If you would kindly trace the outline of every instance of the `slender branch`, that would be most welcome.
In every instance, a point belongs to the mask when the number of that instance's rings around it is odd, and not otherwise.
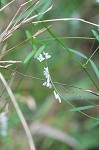
[[[75,86],[69,84],[61,83],[53,81],[53,83],[58,85],[70,87],[78,89],[83,91],[86,92],[90,93],[96,96],[99,96],[99,93],[97,93],[93,91],[86,89],[85,89]],[[8,70],[12,72],[14,72],[25,77],[38,80],[42,81],[46,81],[45,80],[44,78],[41,78],[33,76],[27,75],[16,70],[14,70],[7,68],[2,68]]]
[[[42,23],[43,21],[43,23],[46,22],[51,22],[64,21],[80,21],[94,26],[99,27],[99,25],[85,20],[84,19],[76,18],[60,18],[56,19],[52,19],[40,21],[31,22],[34,24]]]
[[[8,6],[16,0],[13,0],[0,9],[0,12]]]
[[[42,29],[37,31],[34,35],[27,39],[18,44],[4,52],[3,55],[1,52],[0,56],[2,56],[6,54],[14,49],[27,42],[32,38],[34,38],[46,31],[46,28],[42,28]],[[50,28],[52,26],[47,27]]]
[[[76,37],[70,36],[72,37],[65,36],[67,37],[63,36],[65,37],[62,36],[58,38],[63,40],[68,39],[78,39],[91,40],[95,40],[97,38],[87,37]],[[55,38],[47,38],[39,41],[43,42],[56,40],[55,39]]]
[[[26,121],[22,113],[16,100],[9,86],[1,73],[0,74],[0,78],[6,89],[10,97],[12,102],[19,117],[25,131],[28,139],[30,150],[36,150],[35,147],[31,133]]]
[[[8,63],[13,64],[18,63],[22,63],[22,61],[18,61],[8,60],[6,61],[0,61],[0,63],[5,63],[10,64]]]

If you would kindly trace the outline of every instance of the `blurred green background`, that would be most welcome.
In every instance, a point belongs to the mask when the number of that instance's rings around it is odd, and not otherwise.
[[[49,89],[43,86],[43,82],[41,81],[29,78],[16,73],[8,82],[9,83],[14,94],[30,128],[34,139],[37,150],[52,150],[56,149],[63,150],[99,150],[99,126],[98,126],[89,130],[89,126],[95,122],[94,120],[87,117],[78,112],[70,112],[69,109],[71,108],[66,101],[62,100],[61,104],[55,99],[53,93],[53,89]],[[36,40],[31,40],[33,45],[29,41],[22,45],[16,48],[3,57],[2,60],[19,60],[24,61],[26,57],[31,51],[35,46],[37,50],[42,44],[46,46],[45,51],[51,55],[51,59],[48,60],[48,64],[51,76],[53,81],[70,84],[76,86],[86,89],[90,89],[96,92],[96,89],[92,82],[84,71],[80,66],[75,60],[73,55],[69,54],[47,31],[37,36]],[[51,25],[50,30],[58,37],[64,37],[60,40],[70,48],[74,49],[82,53],[88,57],[93,53],[99,44],[99,42],[93,39],[87,39],[85,37],[94,38],[91,30],[95,30],[99,33],[96,27],[83,23],[79,21],[61,21],[57,22],[52,22],[46,23],[47,26]],[[99,22],[99,5],[98,1],[94,0],[54,0],[51,2],[53,5],[52,10],[47,13],[43,16],[43,20],[45,19],[64,18],[82,18],[88,21],[98,24]],[[22,150],[20,149],[28,150],[28,143],[22,126],[14,108],[10,100],[6,91],[5,91],[0,98],[0,100],[4,99],[9,105],[8,120],[8,130],[7,136],[0,135],[0,150]],[[63,94],[67,100],[76,106],[83,106],[88,104],[87,100],[94,101],[97,105],[99,99],[91,94],[72,88],[67,86],[65,90],[61,87],[57,86],[61,94]],[[21,42],[27,38],[26,31],[30,32],[32,35],[42,28],[44,28],[44,24],[28,24],[30,25],[23,26],[19,29],[14,32],[12,36],[0,44],[0,52],[5,44],[7,50]],[[35,76],[40,78],[44,78],[43,73],[44,68],[46,65],[46,63],[41,63],[36,59],[33,56],[28,63],[24,64],[20,64],[11,66],[10,68],[26,74],[31,76]],[[0,33],[2,33],[18,9],[21,4],[25,2],[25,0],[17,0],[1,12],[0,13]],[[99,118],[99,111],[98,107],[84,111],[87,114]],[[99,82],[95,73],[89,63],[87,68],[97,85]],[[6,80],[10,77],[11,71],[0,68],[0,70],[4,76]],[[92,59],[95,63],[99,69],[99,51],[96,52]],[[0,8],[1,8],[10,1],[5,0],[0,2]],[[82,63],[85,63],[85,60],[77,56]],[[0,88],[1,94],[3,88],[2,84],[0,82]],[[37,8],[38,13],[42,8]],[[47,2],[49,1],[45,1],[45,7]],[[35,11],[32,15],[36,15]],[[32,20],[36,22],[36,19]]]

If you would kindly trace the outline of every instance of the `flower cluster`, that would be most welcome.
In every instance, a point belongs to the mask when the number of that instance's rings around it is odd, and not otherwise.
[[[43,84],[43,86],[45,86],[51,88],[52,88],[52,86],[50,74],[48,68],[49,67],[44,67],[43,75],[45,76],[46,80]],[[41,62],[44,60],[46,60],[50,58],[51,57],[47,52],[46,54],[43,50],[43,54],[38,54],[40,55],[36,58]],[[59,95],[56,91],[52,91],[54,92],[55,100],[56,98],[59,102],[60,103],[61,103],[61,99]]]
[[[51,56],[47,53],[43,51],[43,54],[41,54],[36,58],[41,62],[46,59],[49,59]]]
[[[7,111],[8,107],[7,109],[8,106],[6,106],[6,110],[0,114],[0,131],[2,136],[7,136],[7,132],[8,124],[8,118],[7,114],[8,110]]]
[[[59,95],[55,90],[54,92],[55,100],[56,98],[59,102],[60,103],[61,103],[61,99]]]
[[[46,79],[46,80],[43,84],[43,85],[48,87],[51,88],[52,87],[51,82],[51,80],[49,72],[48,67],[45,67],[43,73]],[[50,54],[43,51],[43,54],[41,54],[36,58],[41,62],[46,59],[46,60],[50,58],[52,56],[48,55]]]
[[[43,73],[46,79],[46,80],[43,84],[43,85],[48,87],[51,88],[52,87],[51,82],[51,80],[48,68],[47,66],[46,69],[45,67]]]

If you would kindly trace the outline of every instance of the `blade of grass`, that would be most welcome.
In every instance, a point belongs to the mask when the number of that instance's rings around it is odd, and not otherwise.
[[[95,30],[92,30],[92,32],[96,39],[97,40],[99,41],[99,36]]]
[[[96,74],[99,80],[99,71],[97,67],[93,61],[91,59],[90,61],[91,65],[94,70],[94,71]]]
[[[35,11],[35,9],[36,9],[40,6],[35,4],[37,4],[41,1],[37,0],[35,3],[31,3],[31,4],[24,12],[19,15],[19,17],[17,17],[17,18],[13,20],[13,23],[17,22],[17,23],[21,21],[21,20],[25,18],[29,15]],[[25,4],[25,5],[29,3],[31,0],[23,4],[21,7],[25,6],[23,5]],[[35,7],[34,8],[34,6],[35,6]],[[20,9],[21,9],[21,8],[20,7]]]
[[[69,110],[70,111],[80,111],[90,109],[97,106],[92,105],[88,105],[88,106],[76,107]]]
[[[31,51],[26,57],[23,63],[25,64],[26,63],[33,57],[36,52],[36,49],[35,49]]]
[[[37,51],[34,56],[34,58],[36,58],[40,55],[38,54],[42,54],[40,53],[45,49],[45,45],[44,45],[40,47]]]
[[[37,20],[40,20],[42,18],[43,14],[46,10],[47,8],[48,10],[48,6],[49,8],[51,4],[51,0],[49,0],[49,2],[48,0],[42,8],[41,7],[40,14],[37,18]],[[52,9],[52,6],[51,7]]]
[[[70,52],[71,52],[83,58],[87,59],[87,57],[85,55],[80,52],[76,51],[77,50],[71,49],[69,47]]]

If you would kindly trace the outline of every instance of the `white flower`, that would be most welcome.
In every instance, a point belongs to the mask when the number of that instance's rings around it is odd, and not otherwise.
[[[43,73],[46,79],[46,80],[43,84],[43,85],[48,87],[51,88],[52,87],[51,82],[49,71],[47,66],[46,69],[45,67]]]
[[[1,131],[0,131],[2,136],[7,136],[7,132],[8,124],[8,120],[7,113],[6,112],[2,112],[0,115],[0,121]]]
[[[59,94],[56,93],[56,91],[54,91],[55,100],[56,98],[59,102],[60,103],[61,103],[61,99],[59,95]]]
[[[43,51],[43,56],[42,54],[38,54],[40,55],[36,58],[41,62],[46,59],[49,59],[51,57],[48,53],[44,52]]]
[[[52,86],[50,82],[48,83],[46,80],[43,84],[43,86],[48,86],[46,87],[52,88]]]
[[[37,58],[40,62],[41,62],[45,59],[41,53]]]
[[[51,56],[47,53],[43,52],[43,53],[45,57],[45,59],[49,59]]]
[[[45,67],[43,73],[46,78],[48,78],[49,74],[48,67]]]

